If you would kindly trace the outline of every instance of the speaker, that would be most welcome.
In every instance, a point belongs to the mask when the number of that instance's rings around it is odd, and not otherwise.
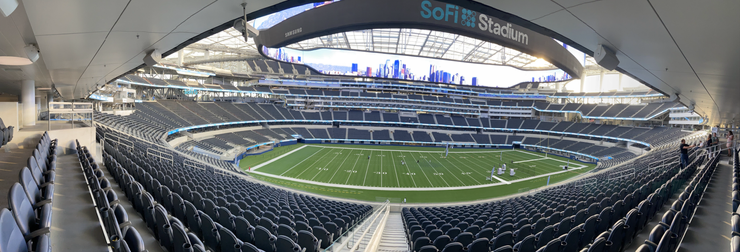
[[[18,0],[0,0],[0,14],[1,12],[4,17],[7,17],[17,8],[19,4]]]
[[[147,66],[151,66],[149,67],[156,65],[161,59],[161,54],[155,49],[150,51],[149,51],[143,60]]]
[[[37,47],[33,44],[30,44],[23,48],[30,61],[33,62],[37,61],[39,57],[39,51]]]
[[[594,53],[594,58],[599,65],[608,70],[614,70],[618,66],[619,62],[618,58],[613,50],[601,44],[599,44],[597,49]]]

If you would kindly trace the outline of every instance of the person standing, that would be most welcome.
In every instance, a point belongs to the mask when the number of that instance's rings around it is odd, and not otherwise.
[[[717,134],[716,132],[712,134],[712,143],[714,147],[713,149],[713,153],[712,157],[716,156],[714,155],[719,155],[719,137],[718,139]]]
[[[731,157],[734,150],[734,145],[733,147],[734,140],[734,136],[732,131],[728,131],[726,147],[728,148],[728,156]]]
[[[689,162],[688,157],[688,149],[695,147],[695,145],[687,145],[685,139],[681,139],[680,150],[680,158],[681,168],[683,169],[687,167]]]

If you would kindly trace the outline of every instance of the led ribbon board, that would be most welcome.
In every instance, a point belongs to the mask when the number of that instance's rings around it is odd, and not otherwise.
[[[456,34],[491,42],[523,52],[546,60],[575,78],[579,78],[583,72],[583,68],[578,60],[561,45],[551,38],[521,26],[494,17],[492,13],[502,13],[490,7],[470,7],[472,3],[462,2],[458,5],[429,0],[345,0],[306,11],[287,19],[268,29],[260,31],[260,35],[254,39],[258,46],[277,48],[312,38],[349,31],[379,28],[411,28],[433,30]]]

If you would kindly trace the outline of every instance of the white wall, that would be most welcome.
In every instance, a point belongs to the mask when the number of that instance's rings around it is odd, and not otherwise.
[[[93,156],[97,156],[97,151],[95,140],[95,127],[85,127],[83,128],[67,129],[55,130],[49,131],[49,135],[51,139],[57,139],[58,152],[69,153],[69,151],[76,148],[75,144],[75,140],[78,140],[82,146],[86,146]]]
[[[17,135],[19,128],[20,122],[19,115],[20,117],[19,108],[19,102],[0,102],[0,117],[3,121],[6,127],[10,126],[14,126],[14,133]]]

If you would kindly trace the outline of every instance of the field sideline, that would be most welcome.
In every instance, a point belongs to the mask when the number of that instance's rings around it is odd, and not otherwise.
[[[505,195],[546,185],[541,181],[550,177],[552,183],[592,170],[596,165],[571,161],[569,171],[563,171],[561,167],[570,161],[565,158],[521,150],[501,149],[451,149],[448,156],[444,159],[444,148],[395,146],[321,144],[303,145],[299,144],[279,148],[261,155],[247,157],[240,162],[240,167],[256,177],[273,183],[284,184],[294,188],[323,194],[374,201],[399,194],[417,194],[422,191],[439,192],[446,190],[487,190],[487,193],[476,193],[463,197],[450,195],[449,199],[421,197],[417,200],[406,200],[410,202],[445,202],[463,200],[462,198],[479,199]],[[514,168],[517,174],[510,177],[508,169],[504,174],[496,175],[493,181],[487,180],[493,166],[500,167],[501,163],[506,163],[508,168]],[[369,195],[358,196],[358,191],[365,192],[375,191],[375,196]]]

